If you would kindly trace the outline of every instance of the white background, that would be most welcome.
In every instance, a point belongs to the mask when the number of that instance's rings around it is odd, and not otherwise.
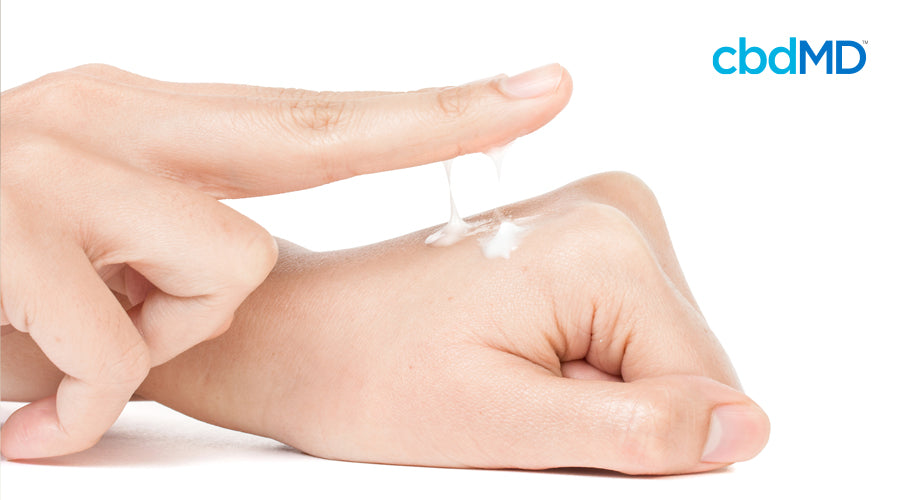
[[[900,52],[896,2],[707,2],[305,2],[60,2],[2,1],[2,90],[51,72],[89,62],[103,62],[155,78],[179,81],[216,81],[327,90],[402,90],[456,84],[558,61],[571,72],[576,86],[570,104],[551,124],[512,145],[505,162],[504,202],[535,195],[592,173],[621,169],[641,176],[656,192],[667,218],[676,250],[696,297],[737,368],[748,394],[766,409],[773,425],[769,445],[758,458],[718,473],[668,478],[631,478],[603,472],[466,471],[329,462],[296,453],[272,441],[211,427],[150,403],[133,404],[97,448],[52,466],[2,462],[2,498],[157,498],[203,494],[203,498],[269,494],[289,497],[392,494],[404,498],[479,496],[692,497],[756,498],[810,493],[898,498],[899,443],[897,370],[900,298],[898,100]],[[299,193],[230,203],[278,235],[318,250],[355,246],[441,223],[447,214],[443,171],[438,163],[403,171],[362,177]],[[719,75],[712,69],[711,54],[722,45],[736,46],[740,35],[768,51],[795,36],[816,46],[829,39],[868,40],[866,68],[854,75]],[[489,159],[477,154],[457,160],[460,211],[468,215],[495,204]],[[0,419],[17,407],[4,402]]]

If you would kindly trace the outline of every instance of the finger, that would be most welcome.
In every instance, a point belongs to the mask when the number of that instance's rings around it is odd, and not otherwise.
[[[767,442],[769,430],[768,417],[756,404],[740,392],[710,379],[693,376],[668,376],[627,383],[590,380],[575,380],[558,377],[520,358],[494,351],[485,365],[494,367],[490,378],[472,376],[467,385],[454,393],[464,395],[463,400],[454,402],[457,415],[465,415],[466,423],[457,428],[467,430],[469,435],[459,437],[460,453],[469,453],[461,462],[478,467],[511,467],[533,469],[570,466],[609,469],[631,474],[664,474],[698,472],[718,468],[730,463],[747,460],[758,454]],[[472,449],[481,452],[470,457]],[[467,446],[473,440],[478,446]]]
[[[677,289],[662,268],[653,249],[629,217],[614,207],[591,201],[581,201],[560,214],[546,216],[543,224],[534,229],[543,233],[541,238],[521,250],[543,262],[551,261],[553,266],[552,297],[563,297],[578,297],[562,304],[559,314],[567,317],[561,324],[591,326],[563,329],[560,333],[566,339],[560,344],[570,346],[560,356],[561,361],[584,360],[603,373],[620,376],[626,382],[644,378],[674,374],[701,375],[737,388],[741,385],[727,356],[701,315]]]
[[[577,360],[560,362],[560,371],[562,376],[568,378],[584,380],[592,380],[615,381],[622,382],[621,378],[602,371],[591,365],[582,359]]]
[[[110,261],[127,264],[116,287],[127,296],[131,304],[141,304],[128,310],[129,314],[149,347],[153,366],[164,362],[196,344],[219,334],[227,328],[237,307],[266,277],[277,259],[277,248],[274,240],[264,229],[248,218],[208,196],[197,192],[179,183],[145,174],[142,182],[134,184],[134,175],[95,161],[93,169],[104,169],[109,195],[101,201],[87,197],[76,211],[83,211],[83,220],[92,220],[86,231],[94,238],[86,245],[92,262],[99,267]]]
[[[229,234],[205,228],[204,232],[188,236],[184,234],[185,228],[167,233],[153,244],[145,246],[151,251],[167,243],[177,245],[185,241],[208,237],[194,245],[185,245],[205,262],[191,266],[194,259],[168,260],[164,251],[146,254],[128,263],[155,286],[145,293],[142,304],[129,310],[129,314],[150,347],[153,366],[159,365],[195,345],[223,333],[230,325],[234,312],[243,301],[265,278],[277,259],[277,249],[271,236],[263,229],[228,207],[216,207],[217,219],[237,221],[248,229]]]
[[[50,360],[66,374],[55,395],[27,405],[13,414],[2,428],[2,454],[11,459],[39,458],[73,453],[91,447],[113,423],[151,367],[147,347],[116,299],[106,287],[80,249],[58,243],[38,259],[36,252],[17,252],[17,268],[29,270],[31,275],[54,276],[53,282],[29,279],[20,272],[5,272],[4,280],[11,280],[10,287],[18,291],[11,309],[17,313],[10,318],[16,328],[27,331]]]
[[[434,162],[508,143],[517,137],[532,132],[552,119],[567,104],[573,84],[568,74],[560,65],[551,65],[511,78],[500,78],[461,86],[369,97],[364,99],[305,96],[294,99],[247,98],[183,95],[150,90],[130,90],[126,100],[120,85],[79,82],[76,95],[54,101],[51,112],[60,120],[97,121],[97,126],[116,129],[115,142],[102,145],[120,159],[181,181],[220,198],[256,196],[302,189],[357,175]],[[89,127],[63,131],[81,142],[96,144],[100,138],[81,136]],[[91,101],[102,101],[104,106],[81,109]]]
[[[151,90],[184,95],[298,100],[308,99],[338,100],[363,99],[371,97],[398,93],[397,92],[373,91],[320,92],[293,88],[279,88],[263,87],[239,84],[215,83],[184,83],[163,81],[141,76],[106,64],[88,64],[66,70],[68,72],[84,75],[118,84],[143,88]]]
[[[619,372],[625,381],[674,374],[688,374],[708,377],[738,389],[742,388],[738,377],[726,353],[701,314],[677,287],[662,267],[654,251],[639,229],[624,216],[618,218],[623,227],[617,234],[622,239],[617,245],[621,251],[607,263],[616,269],[608,272],[620,273],[618,281],[625,292],[614,296],[606,295],[603,300],[616,304],[615,312],[607,307],[595,323],[598,334],[613,340],[607,345],[594,343],[587,359],[591,363],[600,360],[597,366],[618,362]]]

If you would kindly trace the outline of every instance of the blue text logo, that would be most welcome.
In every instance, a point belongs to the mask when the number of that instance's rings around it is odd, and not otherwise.
[[[797,74],[799,61],[799,74],[806,74],[808,60],[815,66],[824,63],[827,74],[851,74],[859,72],[866,64],[866,52],[862,45],[856,42],[847,40],[827,41],[817,50],[812,48],[806,40],[801,40],[798,47],[796,37],[790,38],[788,47],[779,46],[767,53],[762,49],[755,46],[747,47],[746,37],[740,37],[737,51],[733,47],[722,46],[713,53],[713,66],[719,74],[731,74],[737,72],[741,74],[760,74],[768,67],[775,74]],[[858,61],[855,66],[848,68],[844,66],[844,49],[857,51]],[[780,54],[787,54],[788,62],[784,67],[777,66],[776,57]],[[755,54],[758,58],[757,66],[749,66],[747,59],[748,54]]]

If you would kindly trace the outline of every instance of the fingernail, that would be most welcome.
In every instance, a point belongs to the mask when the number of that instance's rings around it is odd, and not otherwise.
[[[768,438],[769,426],[768,418],[761,410],[747,405],[730,404],[717,406],[711,414],[708,438],[700,461],[715,463],[730,463],[748,460],[758,454],[766,444]]]
[[[499,89],[510,97],[521,99],[539,97],[550,93],[558,88],[563,74],[563,69],[559,64],[553,63],[504,79],[499,82]]]

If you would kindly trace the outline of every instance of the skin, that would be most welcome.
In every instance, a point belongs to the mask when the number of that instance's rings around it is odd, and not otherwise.
[[[238,306],[264,280],[276,262],[279,247],[261,226],[222,204],[217,199],[264,195],[306,188],[355,175],[424,164],[504,144],[545,124],[566,105],[573,82],[562,66],[551,65],[519,77],[501,76],[467,85],[401,93],[379,92],[329,93],[218,84],[182,84],[156,81],[104,65],[88,65],[49,75],[2,93],[0,244],[0,319],[5,331],[26,332],[46,358],[63,373],[56,388],[13,414],[3,426],[0,453],[13,460],[69,454],[92,446],[112,424],[149,371],[199,343],[227,331]],[[4,355],[26,360],[16,341],[4,338]],[[4,400],[21,389],[4,387]]]
[[[280,240],[280,259],[269,277],[239,308],[229,331],[153,369],[136,394],[214,424],[272,437],[313,455],[333,459],[427,466],[537,469],[572,466],[612,469],[631,474],[668,474],[706,471],[755,456],[767,442],[770,424],[764,412],[742,392],[734,369],[706,323],[682,275],[655,197],[643,183],[626,173],[609,173],[588,178],[553,192],[503,209],[506,216],[525,219],[529,232],[509,259],[484,259],[475,235],[449,248],[425,246],[427,230],[366,247],[318,254]],[[16,356],[3,349],[3,391],[30,400],[51,393],[61,375],[24,334],[9,334],[4,342],[15,343]],[[707,448],[713,415],[726,423],[714,449]],[[495,224],[487,213],[474,221]]]

